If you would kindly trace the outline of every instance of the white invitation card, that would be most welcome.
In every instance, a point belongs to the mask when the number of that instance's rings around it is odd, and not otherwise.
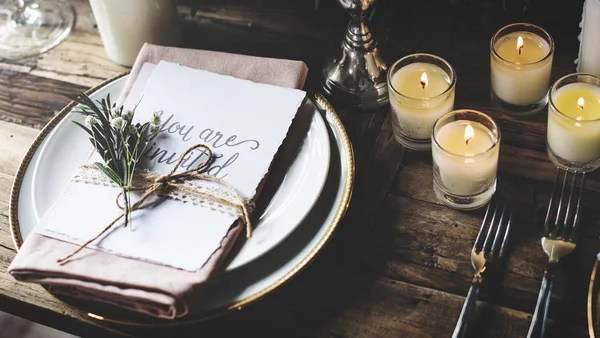
[[[303,91],[252,82],[161,61],[157,66],[148,66],[138,79],[125,103],[126,109],[137,105],[134,120],[142,123],[150,120],[154,112],[161,114],[161,128],[159,133],[149,144],[145,162],[142,167],[161,174],[167,174],[186,150],[197,143],[211,147],[216,159],[205,173],[225,180],[236,188],[243,197],[252,198],[256,193],[257,187],[267,173],[277,151],[285,138],[298,109],[306,96]],[[123,221],[118,222],[103,236],[88,247],[123,256],[192,271],[199,270],[221,243],[223,238],[237,217],[210,208],[168,199],[156,198],[157,204],[132,212],[133,232],[123,226]],[[115,187],[75,182],[70,182],[69,186],[36,227],[36,231],[46,236],[80,245],[95,236],[123,211],[117,207],[115,200],[121,190]],[[205,160],[207,155],[202,151],[196,150],[185,159],[180,170],[192,169]],[[95,154],[88,163],[96,162],[99,157]]]

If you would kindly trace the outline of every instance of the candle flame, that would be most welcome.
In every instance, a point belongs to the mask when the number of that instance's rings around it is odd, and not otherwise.
[[[465,142],[468,147],[469,142],[474,136],[474,130],[472,126],[471,125],[467,125],[465,129],[464,136]]]
[[[421,76],[420,83],[421,87],[424,89],[428,84],[428,78],[426,72],[423,72]]]
[[[585,104],[585,101],[583,97],[580,97],[577,102],[578,108],[583,109]]]
[[[524,42],[522,37],[520,36],[518,36],[517,42],[517,46],[518,54],[521,55],[523,47],[524,47]]]

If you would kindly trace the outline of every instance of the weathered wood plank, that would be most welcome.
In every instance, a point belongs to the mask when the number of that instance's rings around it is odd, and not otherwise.
[[[556,170],[550,171],[547,176],[539,175],[532,177],[521,175],[516,175],[507,170],[502,170],[504,156],[501,154],[500,169],[497,187],[498,192],[514,201],[526,212],[522,215],[527,221],[540,226],[544,220],[545,214],[550,196]],[[433,172],[430,155],[421,153],[409,152],[405,158],[392,186],[390,190],[392,194],[406,197],[438,205],[442,204],[435,195],[433,189]],[[595,207],[598,202],[597,192],[598,188],[598,174],[591,173],[586,181],[586,191],[584,195],[584,207],[583,214],[588,222],[595,222],[584,229],[583,235],[592,238],[596,238],[600,229],[597,223],[598,212]]]
[[[386,107],[385,111],[379,113],[384,115],[376,116],[380,122],[376,131],[371,130],[376,136],[373,143],[368,143],[363,139],[358,143],[358,149],[369,145],[369,150],[366,157],[360,159],[359,175],[356,186],[357,197],[354,202],[359,205],[360,213],[365,215],[369,215],[380,208],[391,184],[394,180],[397,171],[404,159],[406,150],[397,143],[393,136],[391,124],[391,119]],[[385,120],[380,120],[385,116]],[[368,139],[368,134],[364,138]]]
[[[35,129],[6,122],[0,120],[0,216],[0,245],[9,248],[13,248],[13,243],[8,224],[8,208],[10,196],[10,192],[14,178],[14,176],[23,157],[39,131]]]
[[[326,23],[313,11],[303,11],[275,8],[274,6],[257,8],[240,5],[224,5],[217,3],[213,4],[204,4],[199,7],[195,17],[196,20],[210,20],[223,22],[232,25],[238,25],[244,27],[251,27],[280,33],[291,37],[296,36],[301,36],[322,39],[326,38],[328,34]],[[178,9],[181,15],[189,15],[189,8],[180,6]]]
[[[0,154],[3,154],[0,158],[0,173],[11,175],[16,172],[21,161],[26,152],[29,148],[35,137],[39,134],[39,130],[11,123],[0,121]],[[5,194],[0,193],[1,198],[5,197]]]
[[[127,71],[128,68],[119,65],[108,59],[99,36],[95,33],[73,32],[69,39],[65,41],[50,51],[41,55],[36,64],[29,73],[36,76],[58,80],[72,83],[87,87],[91,87],[95,86],[106,79]]]
[[[245,334],[272,337],[437,337],[450,335],[463,302],[463,297],[389,278],[365,273],[364,267],[355,265],[342,258],[330,256],[336,251],[330,246],[323,255],[300,276],[261,302],[247,309],[223,318],[195,326],[171,331],[153,330],[155,336],[170,334],[188,337],[197,336],[200,332],[207,336],[234,337],[240,334],[239,327],[243,327]],[[527,331],[530,314],[480,302],[469,336],[476,337],[524,337]],[[570,325],[561,321],[558,325],[551,324],[550,337],[583,337],[586,333],[584,328]]]
[[[73,83],[85,87],[92,87],[104,80],[122,72],[128,69],[111,62],[106,56],[88,0],[73,0],[71,2],[75,9],[77,17],[74,27],[67,39],[53,49],[41,55],[26,59],[14,61],[10,60],[0,60],[0,70],[31,74],[39,77],[53,79]]]
[[[466,213],[454,211],[439,204],[431,188],[432,180],[431,158],[422,154],[410,153],[406,158],[384,207],[378,225],[379,239],[373,259],[394,256],[393,262],[387,263],[383,271],[397,279],[458,294],[465,294],[472,272],[468,255],[482,218],[482,211]],[[505,174],[500,176],[499,187],[501,193],[513,199],[519,209],[519,216],[513,239],[513,251],[509,257],[505,279],[497,292],[504,306],[530,312],[534,306],[544,265],[547,259],[539,243],[551,186],[546,182]],[[597,197],[586,193],[580,244],[576,252],[565,260],[564,268],[555,287],[552,315],[567,317],[581,325],[585,324],[585,304],[587,284],[596,253],[600,248],[598,238],[600,227],[598,223]],[[388,240],[388,249],[383,243],[384,239]]]
[[[189,16],[190,10],[184,6],[179,8],[184,28],[184,46],[189,47],[226,51],[258,55],[277,56],[304,59],[298,56],[309,54],[304,48],[298,49],[299,45],[293,37],[314,43],[319,41],[312,52],[320,56],[328,36],[328,30],[323,25],[328,23],[309,13],[300,14],[292,11],[245,8],[218,4],[201,7],[193,21]],[[73,0],[78,19],[75,27],[66,40],[53,49],[39,56],[19,61],[0,60],[0,69],[31,74],[36,76],[68,82],[87,87],[95,86],[103,80],[129,70],[109,60],[106,56],[88,0]],[[251,35],[246,34],[249,29],[255,32]],[[308,60],[314,64],[315,58]],[[292,54],[288,53],[297,50]]]
[[[409,198],[390,195],[386,200],[370,240],[370,251],[361,259],[377,273],[382,273],[391,278],[460,295],[466,294],[473,272],[470,262],[470,252],[482,219],[482,212],[474,213],[459,212],[448,208],[414,200]],[[534,306],[543,270],[547,257],[543,252],[539,243],[541,236],[533,224],[523,220],[521,216],[528,211],[520,209],[515,224],[505,274],[499,288],[494,291],[501,305],[524,311],[531,311]],[[555,289],[556,308],[562,308],[561,304],[574,302],[578,305],[570,309],[579,317],[579,324],[585,324],[585,303],[587,291],[586,287],[595,257],[595,253],[600,249],[600,243],[594,239],[582,239],[576,253],[570,258],[565,260],[564,269],[557,279]]]
[[[39,77],[24,73],[19,73],[8,70],[0,70],[0,120],[13,122],[24,125],[40,128],[48,122],[50,118],[65,106],[70,101],[69,97],[73,97],[87,88],[68,83]]]
[[[73,31],[66,40],[53,49],[39,56],[29,59],[17,61],[6,61],[0,62],[0,70],[29,74],[39,77],[67,82],[86,87],[92,87],[106,79],[124,72],[129,69],[113,62],[107,57],[99,35],[93,32]]]

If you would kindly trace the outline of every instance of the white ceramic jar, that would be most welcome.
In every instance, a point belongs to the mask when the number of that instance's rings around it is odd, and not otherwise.
[[[181,42],[181,28],[174,0],[90,0],[91,7],[108,57],[115,62],[127,66],[132,66],[142,46],[146,42],[159,45],[178,46]]]

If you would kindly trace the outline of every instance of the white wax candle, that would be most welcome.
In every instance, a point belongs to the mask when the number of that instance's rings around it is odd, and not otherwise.
[[[454,106],[454,88],[449,89],[452,82],[451,76],[441,68],[433,64],[422,62],[416,62],[400,68],[391,78],[392,86],[399,94],[390,92],[390,104],[395,118],[404,135],[416,139],[430,139],[434,123],[443,115],[451,111]]]
[[[596,0],[587,0],[584,4],[581,25],[582,29],[580,37],[580,45],[578,71],[579,72],[592,74],[600,77],[600,43],[598,43],[598,37],[600,34],[600,1]]]
[[[436,131],[435,140],[440,147],[432,146],[434,169],[439,172],[439,176],[444,186],[450,193],[461,196],[470,196],[484,192],[495,183],[496,178],[499,150],[496,138],[492,132],[482,124],[473,121],[457,120],[444,125]]]
[[[583,164],[591,162],[600,158],[600,87],[586,83],[571,83],[557,89],[552,95],[553,104],[549,105],[547,138],[548,144],[553,153],[563,159],[576,164]]]
[[[127,66],[132,66],[142,46],[146,42],[159,45],[178,46],[181,41],[181,33],[179,20],[174,0],[89,0],[108,57],[115,62]]]
[[[546,58],[551,52],[551,47],[545,39],[534,33],[523,31],[518,31],[503,36],[493,43],[493,50],[491,54],[491,88],[495,95],[505,102],[515,105],[525,105],[534,104],[542,100],[547,93],[550,85],[550,79],[553,54]]]

